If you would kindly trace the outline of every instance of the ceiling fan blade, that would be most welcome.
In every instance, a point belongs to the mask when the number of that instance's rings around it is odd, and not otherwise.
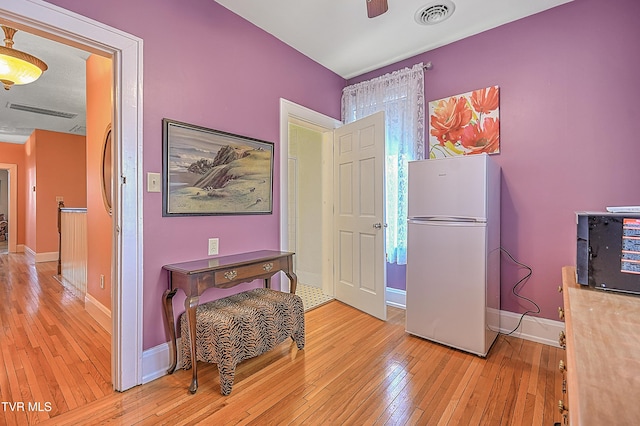
[[[373,18],[378,16],[384,13],[388,10],[388,5],[387,0],[366,0],[367,8],[367,13],[369,18]]]

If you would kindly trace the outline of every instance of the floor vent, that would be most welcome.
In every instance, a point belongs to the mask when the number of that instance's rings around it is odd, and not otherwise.
[[[42,108],[22,104],[12,103],[8,103],[7,108],[20,111],[34,113],[51,116],[70,119],[77,117],[78,113],[72,113]]]

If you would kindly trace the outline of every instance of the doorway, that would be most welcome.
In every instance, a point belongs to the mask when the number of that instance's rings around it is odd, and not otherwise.
[[[0,191],[0,195],[5,203],[4,209],[0,209],[0,213],[5,213],[6,229],[6,234],[3,243],[6,243],[6,252],[11,253],[18,251],[17,244],[17,164],[0,163],[0,170],[6,171],[6,181],[3,176]]]
[[[22,29],[40,36],[76,46],[93,53],[114,57],[114,122],[113,126],[114,146],[114,158],[113,241],[114,276],[112,292],[112,381],[114,389],[122,391],[142,383],[142,373],[142,224],[138,218],[142,216],[142,208],[139,202],[142,197],[142,92],[142,39],[77,14],[71,14],[63,9],[52,7],[43,2],[16,1],[2,7],[0,18],[18,29]]]
[[[302,284],[308,281],[311,287],[320,288],[324,294],[330,296],[334,296],[333,277],[333,188],[332,183],[333,147],[333,130],[341,125],[341,122],[281,98],[281,136],[280,140],[281,160],[281,250],[296,252],[296,271]],[[306,173],[301,162],[306,163],[314,154],[316,166],[313,172],[316,176],[315,183],[305,183],[304,189],[297,186],[302,180],[299,172]],[[315,211],[305,211],[306,207],[299,206],[309,198]],[[314,227],[311,238],[300,234]],[[307,191],[316,191],[312,197]],[[304,221],[298,220],[304,214]],[[300,249],[300,258],[298,258],[298,249]],[[318,158],[322,159],[318,165]]]
[[[294,266],[299,283],[320,289],[326,279],[322,273],[322,235],[327,225],[323,223],[322,208],[323,175],[322,162],[317,161],[322,157],[322,133],[299,124],[289,123],[288,190],[289,199],[288,208],[288,221],[289,233],[288,250],[297,253],[294,257]]]
[[[384,216],[384,191],[381,179],[370,181],[366,178],[363,182],[375,183],[376,195],[369,199],[370,193],[354,187],[349,189],[336,183],[360,182],[359,176],[367,175],[366,171],[371,169],[370,164],[378,164],[374,169],[379,173],[384,173],[380,166],[384,158],[384,119],[379,117],[370,122],[364,119],[343,126],[341,122],[281,98],[280,124],[281,128],[281,174],[281,250],[293,251],[294,242],[300,240],[299,236],[289,236],[299,231],[291,226],[296,222],[289,217],[297,215],[292,207],[291,197],[296,198],[296,182],[291,182],[292,170],[297,167],[296,161],[290,161],[290,145],[296,145],[295,132],[290,132],[290,128],[304,129],[305,134],[317,133],[321,135],[320,159],[322,175],[322,184],[319,190],[322,194],[321,235],[322,286],[324,293],[336,297],[341,301],[379,318],[386,320],[385,298],[386,280],[384,264],[384,229],[382,223]],[[339,156],[334,155],[334,130],[339,128],[344,132],[345,142],[338,138],[339,152],[347,154],[350,146],[359,147],[357,156],[375,146],[375,155],[364,162],[361,168],[359,162],[352,167],[340,168],[340,175],[346,178],[336,180],[336,161]],[[335,216],[335,198],[339,196],[353,206],[359,206],[352,211],[353,219],[347,228],[335,228],[346,224],[337,220],[342,215]],[[352,291],[336,293],[337,281],[344,284],[341,288],[349,287]],[[356,194],[364,194],[366,199],[355,200]],[[367,206],[375,209],[365,212],[361,209]],[[360,259],[368,259],[368,264],[361,264]],[[353,257],[340,255],[351,252]],[[352,140],[356,145],[351,144],[346,139]],[[346,241],[348,235],[351,243]],[[352,177],[347,178],[345,172]]]

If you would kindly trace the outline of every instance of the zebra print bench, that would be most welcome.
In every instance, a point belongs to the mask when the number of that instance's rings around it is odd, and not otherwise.
[[[298,349],[303,349],[305,344],[304,310],[301,298],[297,295],[263,288],[258,288],[200,305],[196,309],[196,360],[217,364],[220,376],[221,394],[230,395],[234,380],[236,365],[242,361],[259,355],[270,350],[290,337],[296,342]],[[190,339],[186,314],[181,316],[181,326],[182,340],[181,344],[183,367],[186,370],[191,368]]]

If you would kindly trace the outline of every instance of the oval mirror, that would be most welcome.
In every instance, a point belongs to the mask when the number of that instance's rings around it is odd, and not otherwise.
[[[103,198],[105,205],[105,207],[109,214],[112,214],[112,137],[111,124],[109,124],[106,130],[103,144],[102,161],[102,170],[101,174]]]

